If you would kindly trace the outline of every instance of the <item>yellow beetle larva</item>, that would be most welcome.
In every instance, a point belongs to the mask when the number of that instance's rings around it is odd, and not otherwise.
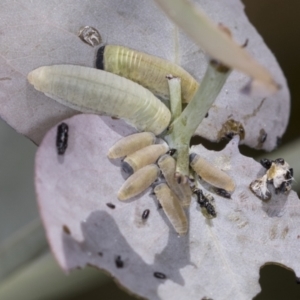
[[[153,164],[144,167],[139,170],[128,178],[124,183],[120,189],[118,193],[118,199],[121,200],[126,200],[135,196],[139,194],[148,188],[158,177],[160,173],[160,171],[157,165]]]
[[[83,112],[100,114],[104,113],[111,116],[122,118],[141,131],[149,131],[157,135],[166,129],[169,124],[171,118],[171,114],[168,108],[148,90],[137,84],[127,79],[108,72],[80,66],[70,65],[54,65],[52,66],[45,66],[34,70],[28,74],[28,81],[38,90],[44,93],[51,98],[56,100],[64,105]]]
[[[204,159],[198,155],[194,153],[190,154],[190,164],[191,166],[198,175],[205,181],[215,187],[219,189],[224,190],[227,192],[231,193],[233,192],[235,188],[235,184],[231,177],[227,174],[214,166]]]
[[[155,186],[154,191],[154,192],[169,220],[173,226],[176,232],[180,235],[182,235],[186,233],[188,229],[188,221],[185,213],[182,207],[178,198],[177,197],[171,190],[166,183],[162,183]]]
[[[185,102],[189,102],[192,98],[199,86],[198,82],[187,72],[179,66],[164,59],[141,52],[126,47],[115,45],[107,45],[101,47],[98,51],[97,56],[96,67],[100,69],[120,75],[140,84],[161,98],[165,99],[169,99],[169,90],[168,83],[166,79],[167,75],[171,74],[175,77],[181,78],[182,101]]]
[[[159,144],[151,145],[137,151],[130,155],[126,157],[122,163],[122,168],[124,172],[128,174],[132,174],[141,168],[149,164],[151,164],[157,161],[157,159],[169,149],[167,144],[163,143],[164,144]]]
[[[178,183],[175,177],[176,165],[176,160],[171,156],[167,154],[165,154],[160,157],[157,163],[168,185],[171,189],[177,196],[181,203],[184,207],[190,205],[192,192],[190,187],[188,181],[184,183]]]
[[[121,139],[114,144],[109,150],[108,155],[107,153],[108,158],[113,159],[114,159],[128,155],[133,153],[145,147],[155,143],[156,139],[155,135],[153,133],[149,132],[141,132],[143,133],[138,133],[127,136]]]

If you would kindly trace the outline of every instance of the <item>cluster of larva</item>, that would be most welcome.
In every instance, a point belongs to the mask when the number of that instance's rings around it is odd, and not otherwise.
[[[154,134],[149,132],[143,132],[127,136],[119,140],[110,148],[107,156],[110,159],[124,158],[122,162],[122,170],[129,175],[129,176],[118,192],[118,199],[122,201],[132,198],[140,194],[154,184],[153,191],[173,227],[178,234],[182,235],[186,233],[188,229],[188,222],[184,208],[189,206],[191,201],[192,193],[197,195],[198,202],[204,214],[207,218],[212,218],[216,217],[216,212],[212,203],[213,199],[208,196],[203,194],[202,190],[196,189],[193,192],[189,180],[182,182],[178,182],[176,175],[176,161],[171,154],[173,151],[169,149],[168,145],[164,143],[160,144],[155,144],[156,138]],[[197,174],[199,176],[218,190],[223,192],[223,196],[230,197],[230,192],[233,192],[235,186],[233,181],[227,174],[211,165],[197,154],[194,153],[190,155],[191,161],[191,166]],[[159,178],[163,178],[156,184],[153,183]]]
[[[118,142],[109,150],[108,158],[112,159],[123,157],[122,168],[124,172],[130,175],[118,192],[118,197],[121,201],[126,200],[140,194],[152,185],[158,178],[163,177],[163,181],[155,185],[154,192],[170,221],[178,234],[185,234],[188,229],[188,222],[184,208],[190,205],[191,198],[193,193],[189,181],[176,176],[176,159],[169,154],[169,146],[165,143],[156,143],[156,136],[161,135],[168,127],[172,119],[171,113],[167,106],[154,95],[167,100],[170,96],[168,83],[166,76],[170,74],[181,79],[181,101],[188,103],[193,97],[199,86],[198,82],[187,72],[179,66],[163,59],[130,49],[122,46],[107,45],[100,48],[97,53],[96,69],[72,65],[61,65],[45,66],[34,70],[28,74],[28,81],[38,90],[44,93],[51,98],[69,107],[85,113],[104,114],[123,119],[141,132],[124,138]],[[235,187],[233,180],[225,173],[212,165],[196,154],[190,154],[190,165],[202,179],[215,187],[215,192],[224,197],[229,198]],[[64,154],[67,146],[68,131],[63,122],[58,129],[57,140],[57,146],[58,154]],[[215,217],[216,213],[211,201],[197,190],[196,193],[200,207],[206,212],[206,216]]]

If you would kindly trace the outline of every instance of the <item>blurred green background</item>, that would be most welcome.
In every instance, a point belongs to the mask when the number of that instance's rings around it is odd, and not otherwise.
[[[38,211],[35,200],[33,181],[34,155],[36,148],[30,141],[18,134],[2,121],[0,121],[0,156],[0,202],[1,206],[0,215],[0,300],[27,300],[67,299],[71,300],[88,299],[134,299],[123,292],[109,277],[98,271],[90,268],[82,271],[76,271],[66,277],[58,267],[51,254],[47,252],[48,248],[43,230],[40,226]],[[287,78],[291,93],[292,103],[290,122],[282,141],[282,146],[286,145],[300,137],[300,127],[299,118],[295,115],[299,112],[300,80],[298,73],[300,69],[300,19],[300,0],[243,0],[249,18],[277,58]],[[295,273],[279,266],[267,265],[260,270],[260,283],[262,287],[262,291],[254,300],[263,300],[300,299],[300,284],[296,284]],[[253,156],[257,156],[258,152],[243,149],[243,153]],[[294,189],[300,192],[300,178],[296,178]],[[12,258],[15,262],[15,266],[8,266],[4,263]],[[23,239],[24,231],[30,238]]]

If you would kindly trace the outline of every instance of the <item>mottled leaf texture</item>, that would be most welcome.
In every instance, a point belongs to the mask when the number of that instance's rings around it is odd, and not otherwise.
[[[107,270],[125,287],[133,293],[149,299],[201,299],[205,297],[219,300],[236,299],[252,299],[260,290],[259,281],[259,268],[266,263],[274,262],[294,270],[300,277],[300,204],[295,192],[290,192],[287,196],[274,194],[269,202],[262,202],[249,189],[250,182],[264,173],[265,169],[251,158],[239,154],[237,138],[232,139],[225,149],[219,152],[209,151],[200,145],[191,149],[232,176],[236,184],[236,188],[230,200],[214,194],[217,217],[209,220],[204,217],[195,198],[188,209],[190,223],[188,234],[179,238],[148,188],[141,197],[122,202],[117,200],[117,191],[124,181],[120,166],[120,161],[109,161],[106,157],[109,147],[122,137],[133,132],[123,121],[94,115],[78,115],[64,121],[69,127],[68,147],[64,155],[58,155],[55,145],[57,128],[52,128],[45,137],[37,153],[36,162],[36,189],[41,213],[51,247],[61,267],[67,271],[88,265]],[[143,211],[150,209],[148,218],[142,219]]]
[[[25,0],[13,1],[3,0],[0,5],[0,91],[1,117],[19,132],[27,136],[38,144],[50,127],[67,117],[77,113],[57,103],[34,89],[26,80],[27,73],[40,66],[58,64],[73,64],[93,67],[97,48],[83,42],[78,36],[79,29],[87,25],[96,28],[102,36],[103,42],[109,44],[119,44],[165,58],[181,65],[200,81],[207,64],[207,57],[197,46],[172,24],[151,0],[127,1],[115,0],[81,1],[77,0],[29,1]],[[284,77],[274,57],[245,16],[243,6],[239,0],[217,0],[213,1],[197,0],[193,1],[198,5],[217,23],[221,23],[230,29],[235,40],[242,45],[248,40],[247,51],[269,70],[274,78],[283,88],[275,95],[265,98],[254,96],[249,97],[240,93],[240,89],[246,85],[250,79],[241,73],[233,72],[214,105],[209,112],[209,117],[205,119],[198,129],[197,134],[213,141],[220,139],[224,133],[224,124],[228,120],[234,120],[243,124],[246,136],[241,142],[253,147],[269,150],[275,148],[277,139],[285,132],[289,114],[289,94]]]

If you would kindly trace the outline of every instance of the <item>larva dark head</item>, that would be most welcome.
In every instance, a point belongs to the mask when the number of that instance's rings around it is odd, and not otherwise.
[[[177,150],[173,148],[169,150],[165,153],[171,156],[173,156],[176,152]]]
[[[264,158],[260,160],[261,165],[268,170],[271,166],[272,164],[272,160],[271,160]]]
[[[131,165],[124,161],[123,161],[121,166],[122,168],[122,169],[126,174],[131,175],[135,172],[134,171]]]
[[[189,162],[192,163],[192,162],[195,158],[197,155],[196,153],[191,153],[189,156]]]
[[[106,45],[102,46],[98,49],[97,54],[96,60],[95,64],[97,69],[105,70],[104,69],[104,58],[105,46]]]

